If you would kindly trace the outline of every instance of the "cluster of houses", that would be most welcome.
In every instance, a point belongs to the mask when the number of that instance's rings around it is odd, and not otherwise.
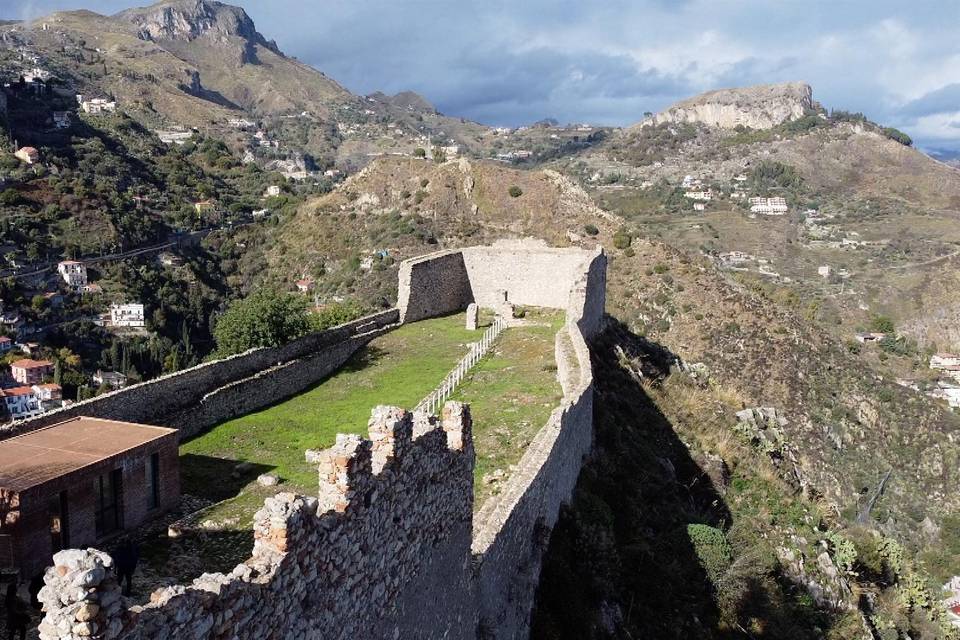
[[[29,358],[23,358],[10,363],[8,378],[0,392],[3,408],[8,417],[15,420],[32,417],[52,409],[62,406],[62,391],[60,386],[51,382],[55,367],[54,363],[46,360],[36,360]]]
[[[92,115],[98,115],[106,113],[115,113],[117,106],[116,101],[110,100],[103,98],[92,98],[88,99],[81,94],[76,94],[77,102],[83,112]]]

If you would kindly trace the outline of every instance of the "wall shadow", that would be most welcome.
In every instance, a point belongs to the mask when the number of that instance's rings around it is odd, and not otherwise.
[[[247,485],[252,482],[260,475],[271,471],[274,466],[211,456],[188,453],[180,455],[181,493],[199,496],[218,502],[236,496]]]
[[[815,638],[826,629],[822,626],[808,634],[809,626],[784,633],[795,617],[794,611],[774,611],[778,604],[770,602],[764,589],[750,583],[738,591],[737,618],[743,613],[770,624],[749,630],[721,618],[717,591],[688,536],[688,524],[704,524],[726,531],[732,523],[731,512],[714,482],[639,382],[636,370],[653,383],[666,377],[677,360],[669,350],[630,333],[624,325],[608,317],[608,325],[590,346],[595,382],[594,415],[595,445],[581,472],[570,505],[564,507],[551,535],[542,569],[532,620],[531,638],[536,640],[602,638],[634,639],[699,638]],[[761,578],[771,575],[772,568],[750,566]]]

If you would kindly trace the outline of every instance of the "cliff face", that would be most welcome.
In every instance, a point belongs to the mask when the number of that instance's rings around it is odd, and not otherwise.
[[[136,25],[138,38],[153,41],[176,41],[189,42],[202,37],[207,37],[223,43],[237,37],[251,45],[257,44],[271,49],[278,53],[275,44],[267,41],[257,30],[252,20],[243,9],[210,0],[172,0],[147,7],[124,11],[115,16]]]
[[[794,82],[733,89],[725,89],[708,92],[678,103],[647,120],[642,125],[668,123],[697,123],[724,128],[732,128],[741,125],[757,129],[769,129],[786,121],[801,117],[813,104],[811,87],[805,83]]]

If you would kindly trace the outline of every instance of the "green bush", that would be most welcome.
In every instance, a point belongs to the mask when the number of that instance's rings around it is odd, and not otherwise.
[[[595,236],[599,234],[599,229],[595,225],[591,224],[584,225],[584,231],[587,235],[591,236]]]
[[[909,135],[892,127],[886,127],[882,129],[882,133],[888,138],[906,146],[912,146],[912,140]]]
[[[717,584],[732,562],[732,550],[723,532],[716,528],[703,524],[688,524],[687,529],[687,534],[701,566],[713,584]]]
[[[418,147],[413,150],[413,156],[417,158],[425,158],[426,156],[426,151],[423,147]]]
[[[613,241],[614,247],[621,250],[625,250],[631,246],[632,240],[632,235],[625,229],[620,229],[614,234]]]
[[[288,293],[265,288],[256,291],[246,298],[234,302],[218,320],[214,332],[217,348],[217,355],[222,357],[242,352],[252,348],[280,346],[310,332],[312,328],[306,298]]]
[[[519,186],[514,185],[509,188],[508,192],[511,197],[516,198],[522,195],[523,191]]]
[[[887,316],[881,315],[876,315],[871,319],[870,326],[870,331],[891,334],[895,333],[895,325],[892,319]]]

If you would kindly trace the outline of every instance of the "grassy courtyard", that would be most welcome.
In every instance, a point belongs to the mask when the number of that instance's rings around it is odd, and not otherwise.
[[[373,341],[353,356],[341,370],[303,393],[265,409],[218,425],[181,445],[182,492],[216,503],[192,515],[190,531],[176,539],[160,536],[145,542],[138,580],[144,586],[186,581],[205,571],[227,571],[248,557],[252,544],[252,518],[265,499],[280,490],[314,494],[318,481],[315,468],[304,461],[305,449],[330,447],[337,433],[365,433],[371,409],[379,403],[412,408],[441,381],[482,333],[465,331],[463,313],[403,326]],[[511,469],[561,398],[554,359],[554,336],[564,320],[561,312],[528,309],[524,326],[506,329],[485,358],[478,363],[461,384],[453,399],[471,403],[477,461],[475,480],[477,508],[484,499],[499,492]],[[255,481],[258,475],[268,472],[278,475],[282,482],[277,487],[262,487]],[[481,314],[481,330],[493,318],[488,314]]]

